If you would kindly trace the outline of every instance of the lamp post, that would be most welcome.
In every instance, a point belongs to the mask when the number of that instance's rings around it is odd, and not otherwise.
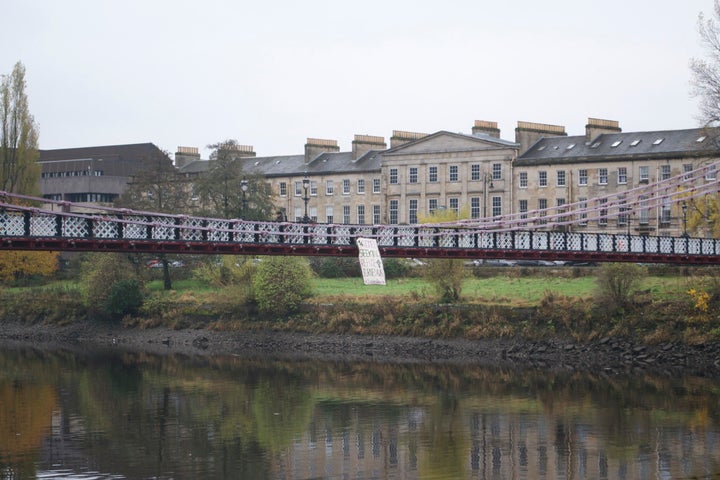
[[[488,192],[488,188],[493,190],[494,186],[492,179],[492,176],[485,172],[483,174],[483,218],[487,218],[487,214]]]
[[[246,220],[247,212],[247,202],[246,193],[248,189],[248,181],[244,178],[243,178],[240,183],[240,187],[242,192],[242,218]]]
[[[308,189],[310,186],[310,180],[306,177],[302,179],[302,184],[304,192],[303,200],[304,202],[304,210],[303,223],[309,223],[310,219],[308,215],[308,204],[309,200],[308,193]]]
[[[688,207],[686,201],[682,201],[682,210],[683,232],[683,237],[686,238],[688,237],[687,230],[687,211]]]

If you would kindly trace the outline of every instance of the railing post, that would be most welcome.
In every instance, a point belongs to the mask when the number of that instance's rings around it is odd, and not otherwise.
[[[145,218],[146,224],[147,222],[146,229],[146,239],[151,240],[153,239],[152,234],[152,230],[153,228],[151,220],[151,217],[146,216]]]
[[[180,230],[181,218],[179,217],[175,217],[174,224],[175,224],[174,235],[174,239],[176,240],[180,240],[180,236],[181,228]]]
[[[117,239],[119,240],[124,238],[124,222],[122,222],[123,216],[118,214],[117,219],[118,221],[116,222],[117,228]]]
[[[25,211],[23,215],[24,219],[24,228],[25,236],[29,237],[31,232],[31,214],[29,211]]]
[[[433,231],[434,231],[435,234],[433,240],[433,245],[435,248],[439,248],[439,228],[437,227],[435,227]]]
[[[355,245],[356,241],[356,236],[355,236],[357,229],[354,227],[350,227],[350,245]],[[327,244],[330,245],[332,244],[332,240],[331,229],[329,226],[327,229],[328,236],[327,239]],[[337,236],[336,238],[335,236],[336,240],[337,242]]]
[[[253,223],[253,232],[254,230],[253,237],[253,242],[257,244],[258,242],[259,244],[259,224],[257,223]]]
[[[208,239],[208,221],[204,219],[201,223],[201,235],[202,241],[206,242]]]
[[[304,224],[303,227],[303,232],[304,236],[303,239],[303,243],[307,244],[310,243],[309,234],[309,228],[307,224]]]
[[[228,241],[229,243],[234,242],[235,237],[234,234],[234,222],[228,220],[227,226],[228,234]]]
[[[94,223],[95,223],[93,218],[88,217],[85,222],[86,222],[86,227],[87,231],[86,238],[91,238],[95,235],[93,235]]]
[[[285,225],[281,224],[278,224],[278,233],[279,231],[278,237],[278,241],[280,244],[285,243],[285,237],[283,234],[283,233],[285,229]]]
[[[60,214],[56,214],[55,219],[55,236],[62,237],[62,226],[63,218]]]
[[[393,227],[393,246],[397,247],[398,245],[398,227]]]

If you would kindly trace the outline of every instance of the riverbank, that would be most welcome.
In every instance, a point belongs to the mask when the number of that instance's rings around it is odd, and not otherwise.
[[[499,338],[471,340],[347,334],[316,334],[269,330],[217,331],[208,329],[132,328],[98,322],[77,322],[70,325],[3,323],[0,333],[0,345],[20,345],[43,349],[54,348],[89,349],[106,348],[148,352],[153,354],[200,355],[225,355],[285,359],[334,361],[367,361],[387,363],[441,363],[488,366],[502,368],[536,368],[557,371],[590,371],[610,375],[650,373],[663,376],[678,375],[720,378],[720,342],[696,345],[669,342],[652,345],[640,343],[626,338],[606,337],[597,340],[582,342],[560,337],[537,340]]]

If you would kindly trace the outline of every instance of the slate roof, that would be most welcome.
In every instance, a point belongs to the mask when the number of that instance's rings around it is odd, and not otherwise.
[[[380,171],[380,159],[378,155],[379,151],[370,151],[353,162],[352,152],[342,152],[322,153],[306,165],[304,154],[294,155],[259,157],[247,157],[239,159],[243,164],[243,171],[252,174],[258,174],[269,177],[308,175],[315,175]],[[181,169],[181,173],[201,173],[208,170],[212,161],[194,161]]]
[[[563,163],[622,161],[648,159],[675,158],[689,156],[717,155],[718,149],[707,128],[694,129],[600,134],[590,142],[586,142],[586,136],[545,137],[539,140],[515,160],[515,166],[528,166]]]

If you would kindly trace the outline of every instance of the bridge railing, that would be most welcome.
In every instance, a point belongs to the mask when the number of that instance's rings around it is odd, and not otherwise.
[[[142,241],[159,243],[310,246],[323,247],[326,254],[332,254],[332,248],[353,247],[357,237],[375,238],[381,248],[407,252],[417,251],[434,252],[465,250],[476,252],[486,250],[524,252],[587,252],[697,256],[720,256],[720,240],[704,238],[641,236],[622,234],[568,232],[555,231],[479,230],[465,226],[451,227],[440,225],[375,225],[307,224],[284,222],[258,222],[165,215],[142,215],[134,213],[113,215],[92,215],[60,212],[56,213],[28,208],[13,210],[6,208],[0,211],[0,237],[37,239],[44,238],[105,241],[110,240]]]

